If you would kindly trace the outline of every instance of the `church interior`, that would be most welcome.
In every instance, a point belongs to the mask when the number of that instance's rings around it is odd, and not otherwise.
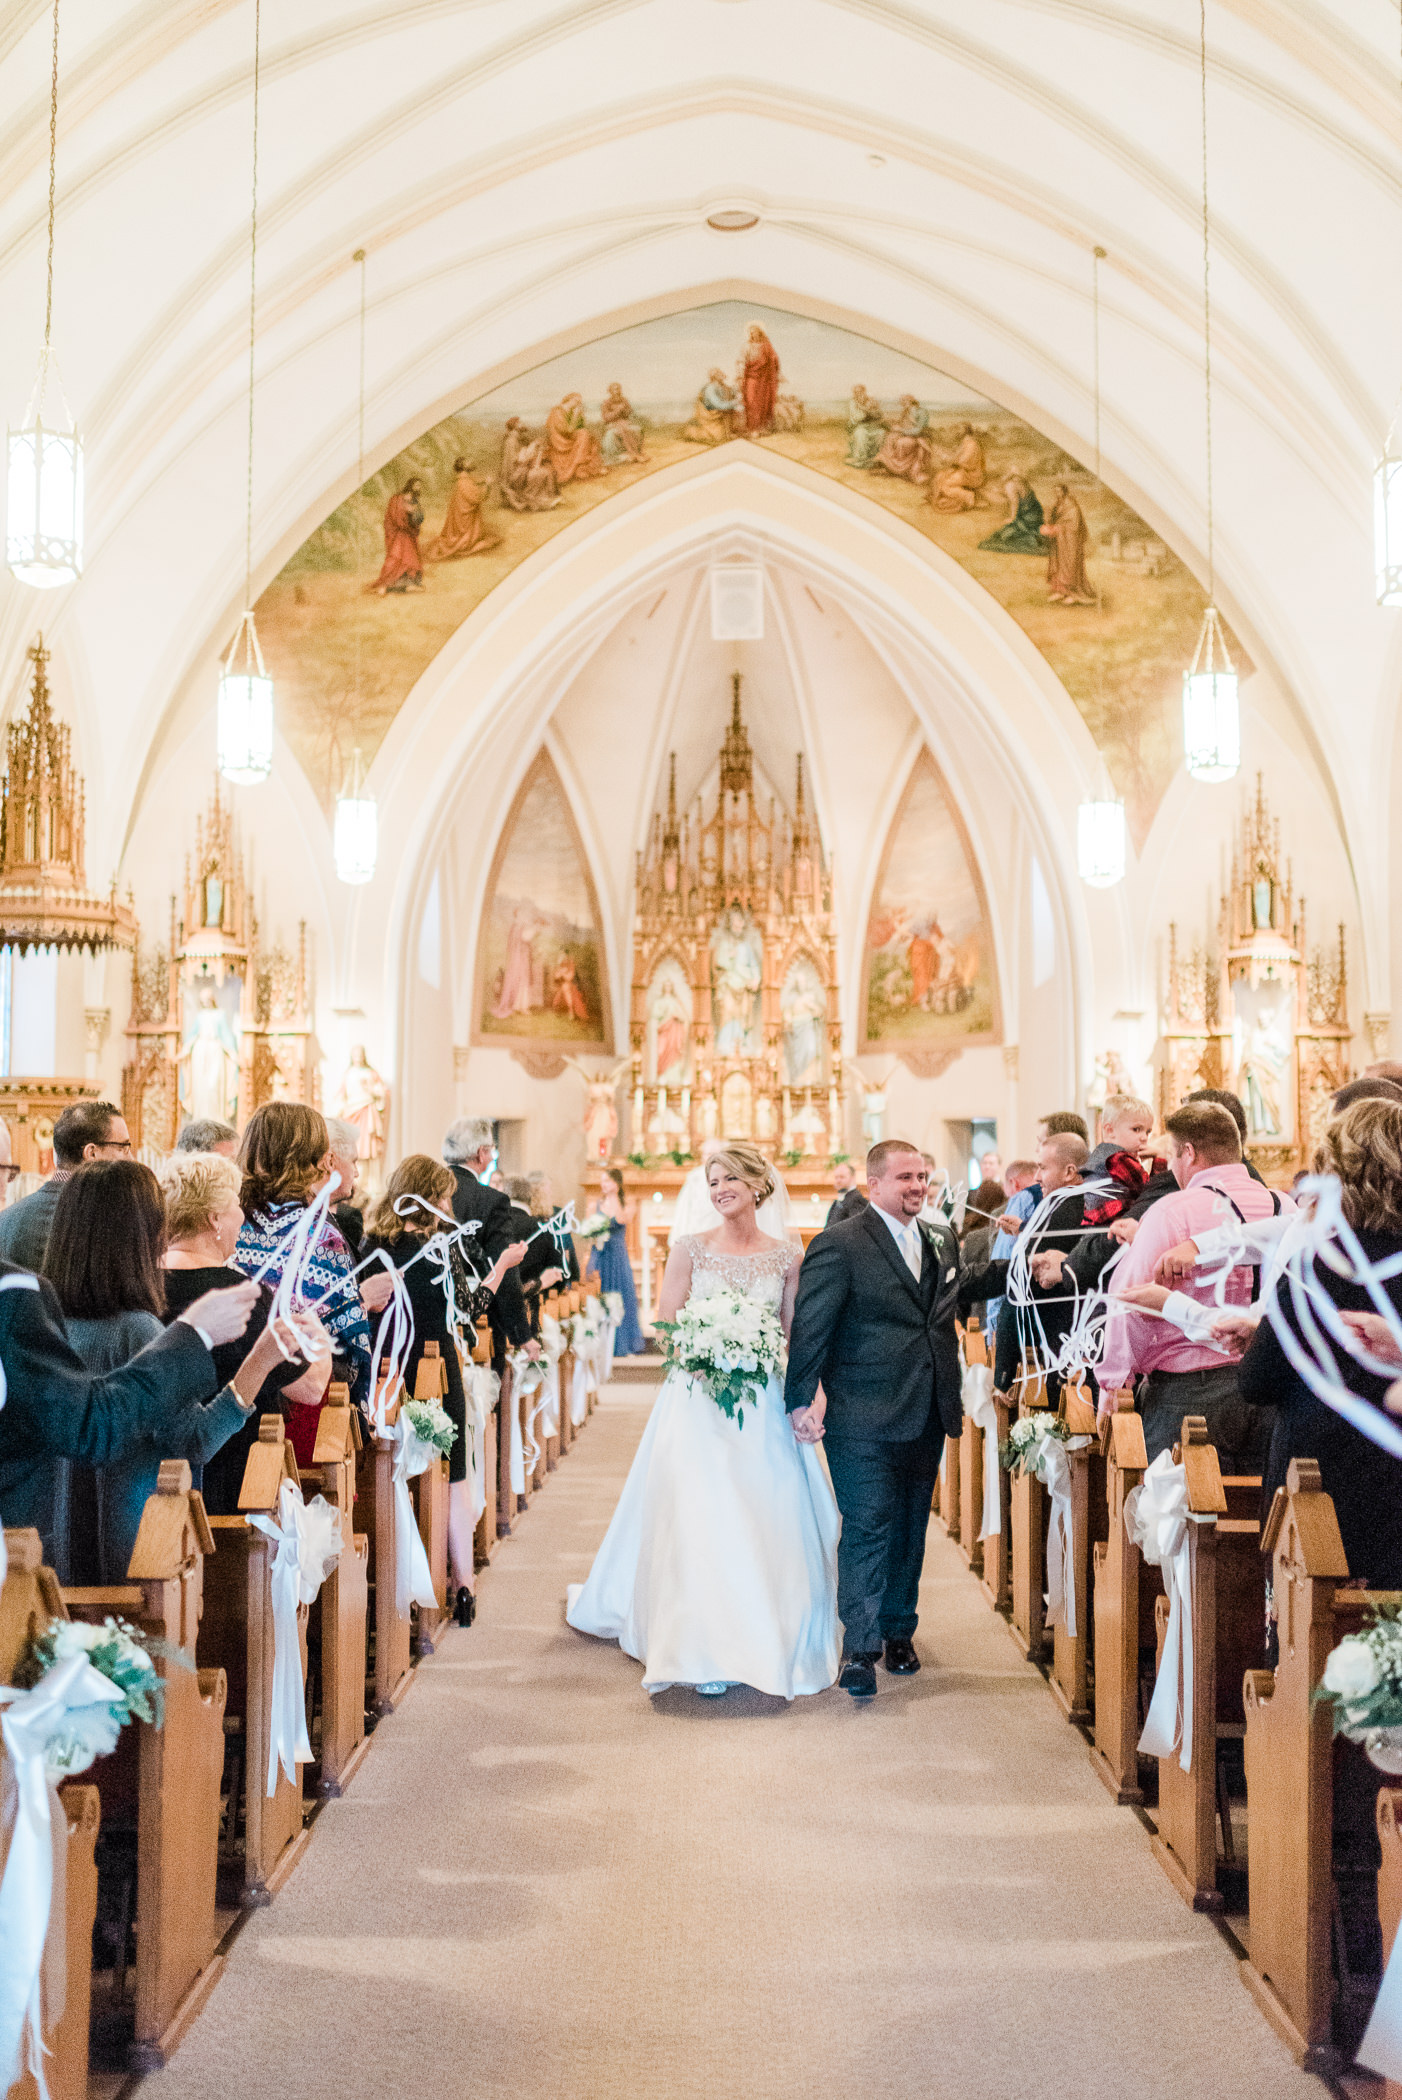
[[[1204,1088],[1239,1100],[1242,1163],[1287,1198],[1326,1140],[1340,1089],[1402,1057],[1402,20],[1395,0],[480,0],[10,0],[0,10],[0,390],[8,426],[0,603],[0,1098],[12,1207],[66,1173],[60,1118],[106,1103],[157,1176],[192,1123],[238,1132],[280,1103],[352,1126],[361,1226],[402,1160],[442,1160],[450,1126],[490,1124],[488,1176],[557,1231],[546,1384],[466,1323],[472,1543],[456,1616],[449,1460],[406,1483],[384,1420],[328,1404],[305,1454],[268,1414],[235,1512],[213,1515],[167,1454],[126,1581],[74,1577],[8,1509],[0,1703],[38,1621],[137,1619],[195,1662],[114,1751],[56,1791],[5,1724],[0,2059],[24,2100],[204,2100],[237,2081],[292,2093],[640,2096],[1279,2096],[1402,2092],[1402,2011],[1390,2077],[1362,2043],[1402,1913],[1402,1791],[1368,1795],[1361,1871],[1342,1865],[1340,1766],[1316,1697],[1331,1647],[1387,1582],[1350,1572],[1319,1477],[1299,1458],[1270,1506],[1213,1451],[1205,1502],[1183,1431],[1193,1550],[1183,1759],[1136,1748],[1179,1597],[1123,1523],[1149,1462],[1124,1415],[1040,1382],[1075,1450],[1066,1494],[998,1462],[1027,1374],[946,1444],[920,1592],[923,1671],[874,1700],[640,1692],[633,1662],[565,1625],[663,1379],[663,1295],[707,1146],[753,1146],[783,1180],[786,1233],[809,1249],[874,1144],[905,1141],[950,1215],[1077,1120],[1093,1145],[1126,1099],[1163,1122]],[[357,1545],[287,1642],[267,1536],[286,1489],[326,1493]],[[602,1318],[589,1236],[616,1191],[637,1353]],[[56,1869],[21,1859],[25,1799],[55,1803]],[[278,1697],[306,1706],[311,1746],[277,1781]],[[428,1555],[433,1603],[404,1601],[406,1526]],[[54,1989],[24,2050],[28,1941]],[[1043,1594],[1065,1552],[1071,1610]]]

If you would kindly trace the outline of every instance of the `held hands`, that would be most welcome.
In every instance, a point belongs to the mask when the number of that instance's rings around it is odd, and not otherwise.
[[[202,1294],[180,1317],[184,1323],[202,1330],[214,1345],[235,1341],[245,1331],[259,1295],[259,1286],[252,1280],[237,1285]]]
[[[1141,1220],[1126,1215],[1117,1218],[1111,1222],[1108,1228],[1108,1235],[1120,1243],[1126,1245],[1132,1242],[1140,1227]]]
[[[1115,1294],[1118,1301],[1130,1306],[1138,1307],[1155,1312],[1162,1311],[1169,1295],[1168,1288],[1157,1283],[1145,1283],[1125,1288]]]
[[[1055,1250],[1032,1255],[1029,1264],[1034,1282],[1039,1288],[1050,1289],[1060,1283],[1066,1257],[1064,1251]]]
[[[1198,1264],[1199,1252],[1194,1240],[1188,1239],[1170,1248],[1160,1259],[1155,1270],[1155,1280],[1172,1288],[1193,1274]]]
[[[816,1444],[823,1439],[826,1407],[825,1396],[820,1388],[813,1401],[806,1407],[792,1411],[790,1418],[797,1441],[804,1444]]]
[[[1258,1320],[1251,1312],[1244,1309],[1229,1310],[1218,1313],[1213,1319],[1210,1332],[1213,1340],[1227,1346],[1242,1349],[1250,1342],[1256,1331]]]

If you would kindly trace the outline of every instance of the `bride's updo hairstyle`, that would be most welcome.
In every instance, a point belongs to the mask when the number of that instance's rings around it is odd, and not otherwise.
[[[776,1191],[776,1180],[772,1167],[756,1147],[737,1142],[712,1151],[706,1160],[704,1169],[709,1190],[711,1169],[718,1164],[735,1174],[755,1192],[756,1209]]]

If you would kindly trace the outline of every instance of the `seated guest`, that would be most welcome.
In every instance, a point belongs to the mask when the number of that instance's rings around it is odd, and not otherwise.
[[[236,1157],[238,1148],[238,1134],[232,1125],[214,1118],[206,1118],[185,1122],[176,1141],[175,1153],[220,1154],[232,1160]]]
[[[87,1163],[66,1180],[54,1212],[44,1272],[62,1311],[69,1340],[87,1371],[96,1377],[118,1369],[163,1335],[164,1290],[160,1263],[165,1243],[165,1211],[155,1174],[139,1162],[121,1159]],[[247,1423],[249,1409],[227,1384],[209,1401],[198,1386],[185,1408],[98,1472],[96,1482],[96,1566],[85,1558],[92,1534],[76,1521],[83,1504],[75,1489],[75,1519],[69,1554],[77,1580],[124,1581],[142,1512],[164,1458],[186,1458],[195,1468]],[[277,1341],[267,1334],[249,1355],[262,1381],[282,1357]]]
[[[71,1105],[58,1116],[53,1129],[54,1171],[41,1187],[0,1213],[0,1258],[37,1272],[42,1269],[52,1218],[64,1183],[85,1160],[128,1158],[132,1149],[128,1129],[118,1109],[109,1102],[83,1102]]]
[[[104,1376],[90,1376],[67,1338],[57,1298],[47,1279],[0,1261],[0,1366],[7,1396],[0,1412],[0,1523],[40,1530],[46,1564],[56,1566],[56,1523],[63,1461],[103,1467],[121,1460],[139,1441],[161,1442],[190,1407],[217,1392],[212,1350],[243,1333],[257,1293],[250,1284],[207,1294],[129,1362]],[[237,1400],[250,1411],[265,1372],[254,1375],[246,1364],[231,1383]]]
[[[850,1160],[838,1160],[832,1168],[832,1177],[836,1196],[825,1215],[824,1226],[832,1224],[841,1216],[850,1215],[869,1201],[859,1184],[856,1169]]]
[[[454,1176],[453,1214],[460,1223],[476,1220],[480,1227],[468,1259],[473,1269],[481,1274],[519,1234],[512,1230],[510,1199],[503,1188],[485,1185],[497,1165],[493,1125],[487,1118],[460,1118],[450,1126],[443,1140],[443,1158]],[[532,1334],[518,1275],[508,1272],[491,1304],[494,1367],[502,1369],[508,1347],[526,1347],[528,1354],[539,1354],[539,1345]]]
[[[448,1302],[439,1265],[430,1257],[415,1259],[443,1226],[428,1210],[406,1202],[402,1213],[395,1208],[399,1198],[416,1197],[440,1210],[449,1210],[454,1189],[451,1169],[419,1153],[404,1159],[391,1173],[384,1195],[370,1215],[364,1253],[383,1252],[402,1271],[413,1317],[413,1341],[405,1369],[406,1391],[411,1395],[426,1342],[435,1341],[446,1367],[447,1395],[441,1403],[459,1431],[449,1456],[450,1489],[448,1547],[458,1624],[470,1627],[475,1615],[474,1529],[468,1480],[468,1427],[462,1365],[448,1315]],[[520,1264],[525,1248],[519,1241],[499,1255],[481,1286],[472,1286],[454,1248],[448,1256],[454,1265],[454,1290],[461,1318],[471,1328],[487,1311],[504,1275]]]
[[[236,1163],[224,1154],[176,1151],[164,1166],[160,1178],[166,1213],[165,1320],[174,1319],[206,1292],[246,1281],[233,1260],[244,1216],[239,1200],[242,1175]],[[201,1488],[208,1513],[236,1515],[248,1449],[258,1436],[258,1411],[205,1463]],[[308,1364],[301,1359],[279,1360],[257,1397],[264,1406],[321,1404],[332,1370],[330,1351]],[[262,1283],[247,1328],[239,1338],[214,1349],[215,1369],[221,1386],[232,1378],[267,1325],[273,1294],[267,1283]]]
[[[359,1143],[361,1134],[355,1124],[344,1118],[327,1117],[331,1169],[338,1177],[339,1187],[331,1206],[331,1214],[351,1253],[353,1260],[358,1262],[365,1233],[364,1212],[355,1199],[360,1179]]]
[[[300,1102],[273,1101],[255,1110],[244,1131],[240,1157],[242,1176],[239,1201],[246,1216],[234,1249],[239,1268],[276,1289],[288,1259],[294,1226],[330,1173],[330,1143],[325,1121],[320,1112]],[[369,1408],[371,1347],[366,1305],[378,1310],[388,1299],[387,1279],[363,1298],[344,1238],[329,1216],[322,1227],[306,1272],[305,1297],[331,1337],[335,1355],[332,1377],[349,1385],[353,1404]],[[289,1420],[287,1432],[300,1466],[311,1466],[319,1408],[301,1407]]]
[[[1100,1376],[1103,1397],[1141,1377],[1139,1400],[1149,1460],[1172,1448],[1187,1415],[1204,1415],[1224,1473],[1255,1473],[1263,1470],[1271,1425],[1267,1414],[1239,1394],[1236,1363],[1224,1360],[1220,1348],[1194,1339],[1148,1311],[1116,1310],[1116,1301],[1153,1282],[1161,1256],[1202,1229],[1237,1220],[1251,1222],[1291,1204],[1251,1176],[1242,1160],[1240,1133],[1228,1110],[1214,1101],[1187,1102],[1164,1120],[1169,1166],[1178,1191],[1153,1204],[1110,1282],[1112,1316],[1108,1324]],[[1232,1270],[1224,1290],[1228,1305],[1249,1301],[1253,1274],[1247,1265]],[[1188,1280],[1184,1289],[1204,1302],[1211,1296],[1208,1284]]]

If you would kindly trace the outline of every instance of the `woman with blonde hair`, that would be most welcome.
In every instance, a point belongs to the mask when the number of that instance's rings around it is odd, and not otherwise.
[[[403,1272],[413,1323],[413,1341],[405,1367],[406,1389],[412,1394],[417,1370],[428,1342],[434,1342],[445,1365],[447,1392],[442,1403],[458,1432],[448,1459],[450,1484],[448,1548],[457,1624],[470,1627],[475,1616],[474,1519],[469,1491],[466,1394],[441,1266],[428,1256],[416,1260],[436,1233],[452,1229],[433,1213],[442,1212],[451,1221],[454,1178],[450,1168],[425,1154],[407,1156],[391,1173],[384,1194],[369,1216],[363,1254],[381,1253]],[[482,1283],[474,1286],[455,1247],[448,1251],[458,1311],[470,1329],[486,1312],[504,1273],[521,1262],[525,1244],[517,1243],[503,1251]]]
[[[817,1446],[799,1443],[785,1411],[782,1378],[771,1371],[757,1403],[737,1421],[722,1413],[701,1381],[674,1366],[664,1381],[588,1582],[568,1594],[567,1619],[579,1631],[614,1640],[644,1666],[643,1688],[651,1694],[678,1683],[716,1697],[738,1683],[784,1699],[820,1692],[835,1680],[839,1665],[836,1595],[837,1507]],[[713,1151],[705,1166],[716,1229],[675,1240],[662,1284],[659,1319],[672,1322],[688,1301],[730,1291],[773,1308],[788,1336],[802,1252],[759,1231],[755,1210],[774,1190],[773,1168],[754,1147],[736,1142]]]

